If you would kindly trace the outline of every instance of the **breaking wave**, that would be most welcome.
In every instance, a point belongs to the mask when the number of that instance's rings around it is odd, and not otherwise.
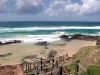
[[[24,43],[35,43],[41,41],[53,42],[56,41],[60,40],[59,36],[61,35],[59,34],[53,34],[49,35],[24,35],[18,36],[7,38],[0,38],[0,41],[4,41],[3,42],[11,40],[21,40],[23,44]]]
[[[100,28],[100,26],[91,26],[93,27],[85,26],[63,26],[55,27],[57,26],[53,27],[32,27],[18,28],[4,28],[0,27],[0,31],[1,33],[4,32],[10,32],[23,31],[32,31],[45,30],[62,30],[75,29],[92,29],[99,30]]]

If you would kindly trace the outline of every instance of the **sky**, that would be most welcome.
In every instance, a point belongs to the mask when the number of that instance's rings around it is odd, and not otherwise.
[[[0,21],[96,21],[100,22],[100,0],[0,0]]]

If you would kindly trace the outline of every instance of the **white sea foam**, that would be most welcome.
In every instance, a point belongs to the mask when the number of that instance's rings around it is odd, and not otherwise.
[[[0,32],[9,32],[22,31],[30,31],[43,30],[62,30],[75,29],[96,29],[96,30],[100,29],[100,26],[95,26],[91,27],[87,26],[60,26],[56,27],[57,26],[53,27],[33,27],[19,28],[0,28]]]
[[[59,36],[61,35],[59,34],[56,34],[52,35],[25,35],[19,36],[8,38],[0,38],[0,41],[5,42],[5,41],[14,40],[21,40],[23,44],[24,43],[35,43],[41,41],[53,42],[56,41],[60,40]]]
[[[67,33],[58,31],[56,32],[51,33],[53,34],[45,35],[18,35],[13,37],[7,38],[0,38],[0,41],[5,42],[11,40],[21,40],[23,44],[24,43],[36,43],[40,41],[46,41],[52,43],[50,42],[54,42],[60,40],[59,36],[64,35],[62,34],[72,35],[76,33]],[[96,35],[100,36],[100,32],[96,33],[98,34],[90,34],[86,33],[88,34],[84,33],[83,34],[83,35],[87,35],[98,36]]]

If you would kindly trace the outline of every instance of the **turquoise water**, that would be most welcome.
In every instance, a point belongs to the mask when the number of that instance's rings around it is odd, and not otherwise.
[[[10,40],[22,40],[22,41],[27,43],[31,42],[35,42],[40,41],[40,39],[44,41],[50,41],[50,42],[59,40],[60,39],[59,36],[65,34],[79,34],[94,35],[100,35],[100,22],[51,22],[53,21],[49,22],[45,21],[43,22],[39,22],[39,21],[37,22],[0,22],[0,38],[1,42],[3,39],[3,41]]]

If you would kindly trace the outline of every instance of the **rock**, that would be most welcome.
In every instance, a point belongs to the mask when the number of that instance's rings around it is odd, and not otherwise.
[[[2,42],[0,42],[0,45],[2,45]]]
[[[49,43],[46,41],[41,42],[35,43],[36,45],[40,45],[47,46]]]
[[[1,42],[0,41],[0,45],[6,45],[16,43],[21,43],[21,41],[19,40],[9,40],[11,41]]]
[[[49,53],[48,58],[51,58],[56,55],[57,51],[51,50]]]
[[[96,36],[84,35],[79,34],[76,34],[72,35],[61,35],[60,38],[67,40],[65,39],[69,40],[73,39],[86,40],[90,41],[99,40],[100,40],[100,36]],[[98,41],[97,42],[98,45]]]
[[[72,39],[79,39],[81,36],[81,34],[74,34],[76,35],[72,35],[71,38]]]
[[[66,35],[61,35],[60,38],[64,39],[68,39],[68,36]]]
[[[13,40],[13,43],[21,43],[21,41],[19,40]]]
[[[83,40],[90,40],[90,41],[98,39],[97,38],[97,36],[93,36],[87,35],[81,35],[80,39]]]

